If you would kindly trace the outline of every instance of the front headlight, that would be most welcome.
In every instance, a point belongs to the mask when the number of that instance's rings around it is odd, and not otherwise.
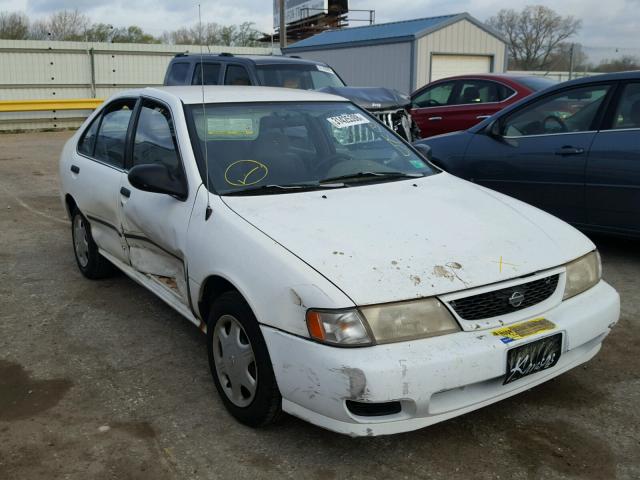
[[[398,342],[447,334],[460,331],[460,327],[444,305],[436,297],[418,300],[364,307],[359,309],[337,310],[309,310],[305,316],[310,337],[323,343],[340,346],[365,346],[375,344]]]
[[[566,282],[563,300],[565,300],[581,293],[596,285],[600,281],[602,274],[601,260],[598,251],[596,250],[571,262],[566,265]]]
[[[365,324],[366,323],[359,312],[355,309],[327,311],[319,310],[309,310],[306,315],[306,320],[309,333],[312,338],[323,343],[341,346],[365,346],[373,343]]]
[[[377,343],[383,343],[396,342],[447,334],[460,331],[460,327],[445,306],[435,298],[430,298],[412,301],[364,307],[361,310],[368,323]]]

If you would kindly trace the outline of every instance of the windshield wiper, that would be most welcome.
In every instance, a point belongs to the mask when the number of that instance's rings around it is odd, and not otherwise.
[[[393,171],[387,172],[365,171],[326,178],[320,181],[320,184],[324,185],[326,181],[328,183],[337,181],[356,180],[366,178],[419,178],[425,175],[421,173],[409,173]]]
[[[345,187],[345,184],[340,182],[330,182],[321,184],[318,182],[314,182],[310,183],[304,183],[284,185],[271,184],[258,186],[251,186],[240,190],[224,193],[221,195],[228,196],[254,195],[259,194],[269,194],[288,193],[321,189],[340,188]]]

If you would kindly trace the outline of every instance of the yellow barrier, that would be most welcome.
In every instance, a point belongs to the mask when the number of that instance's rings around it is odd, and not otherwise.
[[[98,107],[103,101],[103,99],[58,99],[54,100],[50,99],[40,99],[36,100],[18,100],[0,101],[0,112],[17,112],[40,111],[63,110],[92,110]]]

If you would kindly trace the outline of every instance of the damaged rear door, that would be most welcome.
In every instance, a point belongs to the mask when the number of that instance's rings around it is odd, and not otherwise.
[[[186,261],[184,256],[187,231],[193,204],[189,195],[186,200],[176,198],[167,194],[148,192],[137,189],[131,185],[126,175],[124,174],[119,194],[120,200],[123,232],[129,249],[129,259],[131,266],[163,286],[183,303],[188,305],[188,292],[186,280]],[[167,105],[155,100],[143,98],[137,110],[129,142],[128,169],[138,165],[158,164],[164,165],[173,176],[187,180],[178,146],[171,110]]]

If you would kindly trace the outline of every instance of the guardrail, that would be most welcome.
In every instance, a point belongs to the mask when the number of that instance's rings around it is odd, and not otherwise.
[[[58,99],[54,100],[48,99],[26,100],[16,100],[0,101],[0,112],[20,112],[43,111],[76,110],[94,110],[105,100],[99,99],[89,98],[91,99]]]

